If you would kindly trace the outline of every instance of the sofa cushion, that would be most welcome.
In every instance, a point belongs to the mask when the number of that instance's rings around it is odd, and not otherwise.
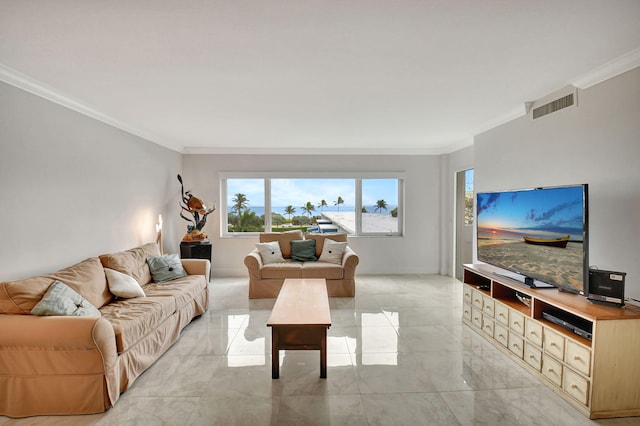
[[[345,250],[346,250],[347,242],[336,242],[330,239],[325,239],[323,249],[321,254],[319,258],[320,261],[325,262],[337,264],[341,265]]]
[[[279,232],[261,233],[259,237],[259,242],[263,243],[268,242],[276,241],[280,244],[280,248],[283,256],[286,260],[291,258],[291,241],[296,240],[302,240],[303,238],[302,232],[299,230],[295,230],[293,231]]]
[[[271,242],[261,243],[257,243],[256,247],[260,254],[263,264],[277,263],[281,263],[285,261],[282,254],[279,243],[276,240]]]
[[[191,301],[207,287],[207,283],[206,278],[202,275],[189,275],[169,282],[161,283],[150,283],[143,287],[145,292],[148,297],[172,297],[175,301],[177,311]]]
[[[34,307],[31,312],[33,315],[46,316],[77,316],[100,317],[100,311],[78,293],[60,281],[56,280],[51,284],[43,297]]]
[[[299,262],[295,262],[287,261],[289,262],[274,264],[264,265],[261,270],[261,276],[263,279],[282,278],[302,278],[302,272],[303,263]]]
[[[312,239],[316,241],[316,256],[320,256],[322,252],[324,246],[324,242],[327,238],[337,242],[347,242],[347,233],[330,233],[326,234],[318,233],[308,233],[304,238],[308,240]]]
[[[163,256],[156,256],[147,258],[147,263],[154,282],[157,283],[162,283],[186,276],[187,275],[177,254],[171,254]]]
[[[341,265],[336,264],[317,261],[318,262],[303,262],[301,271],[302,278],[312,278],[339,279],[343,279],[344,271]]]
[[[316,261],[317,259],[315,252],[315,240],[292,240],[291,243],[291,259],[298,261]]]
[[[142,285],[149,283],[152,278],[146,259],[149,257],[161,256],[157,243],[149,243],[142,246],[131,249],[126,251],[101,255],[99,258],[105,268],[110,268],[135,278],[138,283]]]
[[[144,298],[124,299],[112,302],[100,309],[103,318],[107,319],[111,323],[113,327],[116,339],[117,352],[120,353],[124,352],[132,347],[157,327],[176,311],[175,299],[171,297],[146,297]]]
[[[114,295],[118,297],[124,298],[145,297],[145,294],[138,282],[134,278],[115,270],[104,268],[110,292]]]
[[[0,283],[0,314],[30,314],[34,306],[40,301],[51,284],[57,280],[64,283],[88,300],[91,304],[98,308],[112,301],[112,295],[109,291],[106,280],[105,274],[99,259],[94,257],[51,274],[34,277],[22,280]]]

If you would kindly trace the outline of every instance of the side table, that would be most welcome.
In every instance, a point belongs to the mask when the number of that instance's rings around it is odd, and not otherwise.
[[[186,259],[190,258],[195,259],[206,259],[212,262],[212,246],[211,242],[207,241],[201,242],[184,242],[184,241],[180,243],[180,256],[182,259]]]

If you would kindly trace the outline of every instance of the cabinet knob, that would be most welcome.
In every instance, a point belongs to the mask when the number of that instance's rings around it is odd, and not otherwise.
[[[574,355],[573,359],[577,361],[581,360],[581,359],[578,355]]]

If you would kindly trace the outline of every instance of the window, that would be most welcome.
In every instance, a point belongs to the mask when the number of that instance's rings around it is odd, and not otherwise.
[[[265,179],[228,179],[226,187],[227,188],[226,197],[227,225],[226,229],[228,233],[250,232],[263,232],[265,229]]]
[[[398,179],[362,179],[362,233],[389,233],[393,234],[398,232],[398,192],[399,190]]]
[[[259,233],[266,231],[278,232],[299,229],[305,232],[345,232],[351,235],[402,235],[402,195],[403,177],[398,174],[377,174],[372,177],[321,175],[323,176],[267,176],[263,172],[260,177],[250,173],[221,173],[221,190],[225,204],[222,210],[227,212],[222,234],[227,236]]]
[[[474,169],[470,169],[465,171],[465,225],[473,225],[474,221],[474,215],[473,211],[474,205]]]

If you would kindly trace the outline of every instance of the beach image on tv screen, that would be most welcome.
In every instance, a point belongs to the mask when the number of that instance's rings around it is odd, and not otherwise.
[[[583,291],[584,269],[584,195],[582,185],[573,187],[551,188],[533,190],[481,193],[477,194],[477,247],[479,260],[535,279],[578,292]]]

